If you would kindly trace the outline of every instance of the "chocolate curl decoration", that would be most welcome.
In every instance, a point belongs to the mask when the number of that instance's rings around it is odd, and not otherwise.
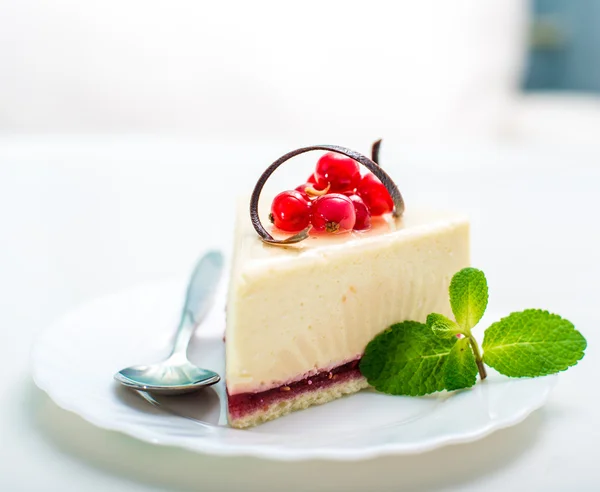
[[[377,164],[380,165],[379,160],[379,153],[382,140],[383,139],[379,139],[372,144],[371,159],[373,161]]]
[[[286,161],[298,155],[312,151],[327,151],[342,154],[356,161],[364,166],[376,176],[384,185],[392,198],[394,205],[392,213],[393,217],[397,218],[401,216],[405,209],[404,201],[398,187],[387,173],[377,164],[380,141],[373,143],[373,160],[360,153],[344,147],[332,145],[319,145],[300,148],[285,154],[270,165],[259,178],[252,193],[250,204],[250,216],[253,227],[263,242],[270,244],[284,246],[300,242],[309,237],[310,225],[302,231],[285,239],[279,240],[270,235],[261,223],[258,212],[258,206],[260,195],[265,184],[274,171]]]

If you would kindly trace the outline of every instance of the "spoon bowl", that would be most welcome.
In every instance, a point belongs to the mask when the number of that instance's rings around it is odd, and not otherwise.
[[[201,368],[186,360],[177,361],[170,358],[161,363],[149,365],[138,365],[129,367],[122,370],[115,375],[115,379],[125,386],[139,390],[175,395],[196,391],[202,387],[211,385],[220,381],[220,377],[216,372]]]
[[[196,327],[206,315],[213,300],[216,289],[223,267],[223,258],[220,252],[212,251],[203,256],[196,265],[188,286],[185,303],[180,322],[175,339],[173,351],[167,359],[159,363],[147,365],[137,365],[125,368],[115,374],[114,379],[125,386],[137,390],[171,395],[188,393],[216,383],[220,381],[220,375],[210,370],[201,368],[191,363],[187,358],[186,354],[189,341]]]

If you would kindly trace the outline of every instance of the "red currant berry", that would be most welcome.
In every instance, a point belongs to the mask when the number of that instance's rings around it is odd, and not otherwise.
[[[348,197],[353,203],[355,209],[356,221],[354,226],[354,230],[363,231],[369,230],[371,227],[371,215],[368,208],[362,199],[357,195],[355,194]]]
[[[361,178],[359,164],[349,157],[334,152],[330,152],[323,155],[318,161],[316,166],[316,170],[314,175],[318,183],[325,181],[330,183],[331,187],[331,192],[338,193],[354,189],[359,183]]]
[[[274,225],[279,229],[290,232],[295,232],[303,230],[309,225],[311,216],[311,202],[296,190],[280,192],[274,199],[271,207],[271,211],[269,218]]]
[[[351,200],[344,195],[334,193],[318,197],[312,204],[312,224],[316,231],[325,231],[331,233],[338,233],[351,231],[355,225],[356,219],[356,214],[354,206]]]
[[[362,199],[369,209],[372,216],[378,216],[387,213],[392,212],[394,204],[390,195],[386,188],[374,174],[369,173],[362,177],[361,181],[357,188],[357,193]]]

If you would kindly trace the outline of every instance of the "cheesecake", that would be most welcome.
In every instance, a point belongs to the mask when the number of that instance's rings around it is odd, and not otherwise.
[[[249,427],[316,404],[321,404],[368,387],[366,380],[360,373],[358,364],[366,346],[373,337],[391,325],[406,320],[424,321],[431,311],[451,316],[448,294],[449,283],[454,273],[469,265],[469,221],[462,216],[444,211],[410,209],[399,220],[381,219],[367,232],[354,232],[340,236],[315,235],[297,244],[284,247],[271,245],[260,240],[248,219],[246,205],[238,213],[227,308],[226,347],[226,378],[229,423],[236,428]]]
[[[430,312],[452,315],[447,290],[454,274],[469,264],[469,221],[463,217],[445,210],[405,209],[404,201],[396,183],[379,164],[379,141],[372,146],[371,158],[344,147],[325,145],[306,147],[289,152],[272,163],[258,179],[250,200],[242,203],[237,215],[232,266],[227,305],[226,346],[226,383],[229,425],[238,428],[250,427],[314,405],[326,403],[369,387],[358,366],[367,344],[377,335],[393,324],[408,320],[424,322]],[[272,226],[267,230],[260,219],[267,214],[259,206],[261,191],[272,173],[284,163],[297,155],[312,151],[327,151],[319,158],[314,172],[304,184],[274,196],[268,216]],[[362,174],[360,165],[368,170]]]

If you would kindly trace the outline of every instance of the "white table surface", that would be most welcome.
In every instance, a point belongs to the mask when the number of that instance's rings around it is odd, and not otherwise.
[[[389,144],[382,151],[383,163],[397,179],[409,207],[428,202],[469,212],[473,223],[473,263],[486,271],[491,291],[490,307],[507,312],[528,307],[545,307],[573,320],[590,342],[585,361],[562,376],[547,405],[520,424],[475,443],[453,446],[418,456],[381,458],[357,463],[327,462],[280,463],[248,458],[218,458],[147,444],[117,433],[104,431],[61,409],[33,385],[29,373],[29,349],[36,332],[51,321],[89,299],[140,283],[186,274],[199,252],[208,246],[228,245],[235,194],[249,190],[260,170],[295,144],[204,144],[187,139],[144,137],[4,137],[0,137],[0,347],[3,375],[0,387],[0,491],[74,490],[79,491],[206,490],[376,490],[531,491],[600,490],[598,395],[595,382],[600,374],[599,334],[600,222],[600,145],[582,147],[496,144],[442,148]],[[296,185],[311,164],[301,170],[289,164],[290,175],[278,177],[281,184]]]

